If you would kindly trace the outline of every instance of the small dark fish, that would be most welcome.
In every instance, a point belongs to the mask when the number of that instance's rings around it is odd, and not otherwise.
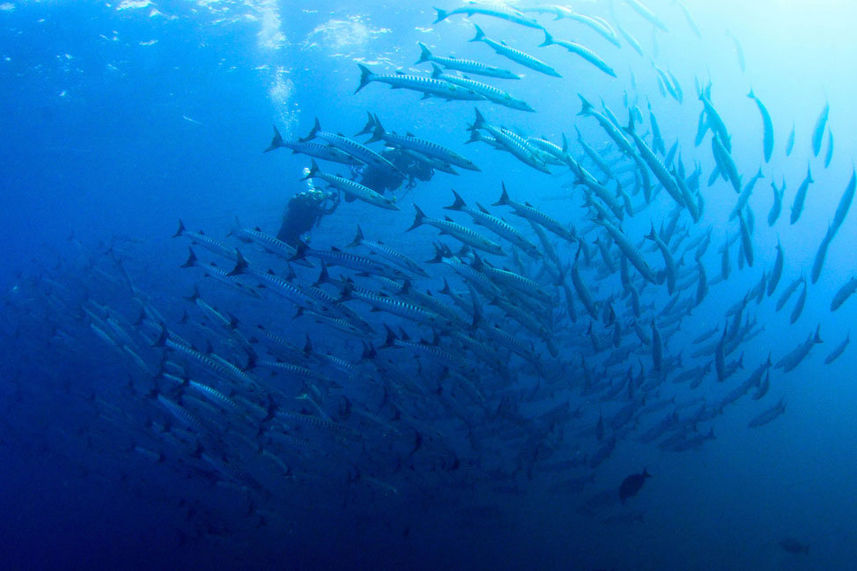
[[[795,141],[795,126],[794,123],[787,140],[785,152],[787,157],[790,156],[793,150]]]
[[[795,554],[799,554],[804,553],[808,554],[809,550],[809,545],[802,543],[796,539],[791,537],[783,538],[779,543],[780,547],[785,551]]]
[[[768,222],[769,226],[773,226],[779,217],[782,210],[782,204],[785,188],[785,179],[783,182],[782,188],[778,189],[773,181],[771,184],[774,194],[774,201],[768,215]]]
[[[836,293],[831,303],[831,311],[836,311],[857,289],[857,276],[856,276],[849,279]]]
[[[752,89],[751,89],[748,97],[754,100],[756,103],[763,121],[763,142],[764,158],[766,163],[770,161],[772,155],[774,144],[774,137],[773,124],[769,112],[761,100],[757,97]]]
[[[823,135],[828,121],[830,108],[828,103],[826,103],[816,122],[812,137],[812,148],[814,156],[818,157],[821,149]]]
[[[826,365],[830,364],[840,357],[843,353],[847,347],[850,342],[850,332],[843,341],[826,357],[825,362]]]
[[[847,214],[855,194],[855,189],[857,189],[857,171],[853,170],[851,179],[839,202],[834,218],[834,220],[831,226],[834,232],[838,231]]]
[[[637,474],[633,474],[625,478],[620,486],[619,493],[620,500],[623,504],[627,498],[635,496],[639,492],[647,478],[652,477],[645,468],[642,473]]]

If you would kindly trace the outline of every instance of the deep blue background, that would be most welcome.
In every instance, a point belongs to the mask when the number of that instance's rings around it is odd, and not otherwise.
[[[344,2],[198,5],[176,2],[125,10],[100,2],[12,3],[14,9],[0,12],[0,228],[4,228],[0,288],[12,300],[15,286],[58,267],[87,271],[76,260],[81,248],[97,252],[118,236],[132,239],[139,285],[169,306],[188,291],[194,278],[175,269],[185,256],[184,244],[169,239],[181,217],[189,227],[223,237],[236,217],[274,233],[287,198],[304,187],[298,180],[308,160],[282,152],[264,155],[273,122],[292,138],[306,132],[317,115],[325,128],[350,134],[362,127],[366,111],[378,112],[388,130],[411,130],[462,151],[484,168],[482,174],[440,175],[401,198],[403,213],[378,213],[360,204],[345,205],[313,235],[314,244],[341,244],[351,239],[355,222],[422,259],[430,257],[432,230],[402,233],[410,224],[412,201],[433,213],[451,200],[450,185],[483,203],[494,202],[503,179],[516,197],[529,199],[566,221],[580,215],[580,199],[565,200],[570,175],[541,176],[483,145],[464,146],[472,105],[419,100],[418,95],[373,84],[354,96],[360,60],[387,70],[409,67],[417,57],[416,40],[427,41],[441,56],[451,53],[502,64],[486,46],[467,43],[472,28],[458,16],[431,28],[434,13],[429,4],[399,9],[387,5]],[[122,366],[92,338],[81,339],[76,351],[60,352],[36,321],[3,346],[3,377],[26,380],[32,391],[23,409],[4,387],[0,442],[0,546],[9,568],[119,568],[364,566],[559,568],[848,568],[855,555],[853,477],[857,459],[853,451],[853,350],[829,368],[822,359],[855,322],[854,302],[831,316],[828,301],[854,269],[855,217],[853,212],[831,248],[822,282],[813,288],[802,321],[792,327],[769,307],[758,310],[766,332],[745,349],[752,368],[771,351],[781,357],[820,322],[825,343],[796,373],[775,379],[777,394],[789,397],[787,416],[762,430],[747,432],[746,422],[757,410],[743,402],[717,423],[717,439],[702,450],[677,456],[633,445],[621,450],[598,477],[606,486],[645,464],[656,477],[647,483],[644,526],[596,529],[550,496],[509,497],[501,515],[462,520],[415,505],[366,506],[362,518],[383,523],[364,527],[360,518],[342,517],[329,505],[309,510],[296,499],[294,525],[288,529],[238,530],[241,508],[211,485],[166,479],[153,465],[116,466],[108,444],[86,453],[66,442],[44,442],[45,426],[65,427],[72,443],[79,411],[53,392],[59,386],[106,387],[122,376]],[[674,31],[658,37],[659,61],[681,78],[686,101],[680,106],[659,96],[650,64],[626,47],[618,51],[587,31],[562,21],[550,27],[593,46],[613,63],[621,79],[609,80],[557,48],[535,48],[542,38],[537,31],[486,20],[491,37],[508,38],[560,68],[561,81],[529,74],[524,80],[502,85],[537,108],[536,115],[488,107],[489,120],[557,140],[578,125],[593,141],[604,142],[594,122],[577,120],[578,91],[594,101],[600,96],[623,118],[622,100],[633,69],[640,94],[650,97],[669,142],[679,137],[686,161],[700,160],[707,178],[712,165],[708,143],[692,148],[698,110],[693,81],[713,79],[714,98],[732,130],[737,159],[746,179],[761,161],[760,129],[755,105],[745,96],[751,85],[770,107],[778,134],[775,159],[751,200],[757,219],[757,265],[770,267],[778,237],[787,249],[787,266],[781,287],[811,267],[813,254],[849,177],[854,154],[850,86],[821,63],[849,58],[854,46],[821,40],[837,34],[816,30],[815,56],[796,61],[788,25],[778,37],[767,27],[755,35],[751,16],[695,5],[705,38],[696,41],[671,3],[651,1]],[[838,151],[827,173],[814,161],[816,181],[799,227],[787,227],[788,207],[809,161],[809,133],[827,97]],[[699,316],[695,332],[708,328],[759,279],[745,272],[711,293],[715,297]],[[211,511],[215,529],[205,541],[188,542],[175,532],[187,515],[178,502],[191,495]],[[774,231],[765,227],[772,178],[789,180],[783,217]],[[260,18],[277,7],[285,41],[278,49],[260,45]],[[733,206],[733,195],[707,193],[708,222],[715,223]],[[813,545],[803,560],[781,551],[776,542],[790,534]],[[652,51],[650,27],[625,8],[620,19]],[[747,74],[739,71],[725,28],[741,37],[748,60]],[[796,153],[786,160],[781,147],[792,123],[799,125]],[[715,226],[718,244],[727,228]],[[719,267],[710,259],[709,279]]]

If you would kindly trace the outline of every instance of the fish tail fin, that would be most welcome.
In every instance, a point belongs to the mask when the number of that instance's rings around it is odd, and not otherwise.
[[[823,341],[820,336],[820,324],[818,324],[814,336],[813,343],[818,344],[823,343]]]
[[[173,235],[172,237],[177,237],[183,235],[183,234],[186,229],[181,218],[178,221],[178,227],[176,231]]]
[[[189,247],[189,254],[187,260],[179,267],[184,268],[196,266],[197,258],[193,249]]]
[[[317,164],[313,158],[311,161],[311,166],[309,170],[306,175],[299,180],[306,180],[312,178],[319,172],[319,168]]]
[[[372,131],[372,136],[366,142],[367,144],[378,141],[383,139],[386,132],[382,125],[378,120],[376,115],[374,122],[374,127]]]
[[[395,346],[395,342],[398,338],[395,333],[389,325],[385,323],[384,326],[386,331],[386,335],[384,343],[379,348],[389,348]]]
[[[482,140],[480,135],[478,131],[474,128],[470,128],[470,137],[465,143],[465,144],[469,144],[474,142],[478,142]]]
[[[373,359],[377,356],[377,352],[373,344],[364,342],[363,347],[363,351],[361,355],[360,362],[364,361],[368,359]]]
[[[247,347],[247,360],[245,365],[242,370],[246,372],[255,369],[257,365],[258,359],[258,355],[255,350],[251,347]],[[230,327],[234,329],[237,325],[239,321],[235,317],[230,315],[231,320],[235,320],[230,322]]]
[[[434,80],[435,79],[439,78],[444,72],[444,70],[439,66],[435,63],[432,63],[432,72],[431,76]]]
[[[436,12],[437,12],[436,19],[433,23],[437,23],[441,21],[446,19],[449,15],[449,13],[445,10],[439,8],[435,8]]]
[[[451,290],[449,285],[448,282],[444,276],[443,280],[444,284],[443,288],[438,293],[446,295],[451,294]]]
[[[747,97],[752,99],[756,99],[753,88],[751,86],[751,88],[747,96]]]
[[[590,113],[594,107],[582,94],[578,94],[582,104],[581,110],[577,115],[586,115]]]
[[[274,134],[271,142],[269,146],[263,152],[267,153],[283,146],[283,139],[275,124],[273,127]]]
[[[472,129],[481,129],[485,127],[486,123],[484,117],[481,113],[478,108],[475,108],[475,119],[473,124]]]
[[[492,206],[509,205],[510,201],[506,187],[504,182],[501,182],[502,190],[501,196],[498,201],[492,204]]]
[[[318,118],[316,116],[315,120],[314,125],[310,131],[307,136],[299,139],[299,142],[305,142],[313,139],[316,135],[321,129],[320,123]]]
[[[348,244],[348,247],[352,247],[360,245],[364,239],[364,235],[361,228],[358,223],[356,233],[354,238],[350,244]]]
[[[428,61],[431,61],[433,55],[429,48],[422,42],[417,42],[421,50],[420,58],[415,62],[415,65]]]
[[[299,239],[298,242],[295,253],[290,257],[288,261],[293,261],[306,258],[308,246],[304,241]]]
[[[657,235],[652,221],[650,232],[644,237],[647,239],[654,241],[657,239]]]
[[[248,267],[248,263],[241,253],[237,248],[236,251],[236,257],[237,255],[236,263],[234,267],[231,271],[227,273],[227,276],[232,276],[239,275],[245,272]]]
[[[627,127],[624,130],[630,134],[633,134],[635,131],[635,123],[634,119],[635,115],[632,111],[629,111],[629,118]]]
[[[371,112],[367,112],[367,122],[361,131],[357,132],[354,136],[358,136],[369,133],[372,133],[376,126],[376,121]],[[368,142],[372,142],[371,140]]]
[[[360,82],[358,86],[354,91],[355,95],[358,92],[374,79],[375,75],[368,67],[362,64],[357,64],[361,72]]]
[[[161,330],[157,340],[153,343],[153,347],[165,347],[169,336],[169,334],[165,324],[161,323]]]
[[[448,206],[444,207],[444,209],[453,210],[459,211],[464,209],[466,207],[466,203],[458,193],[453,189],[451,189],[453,193],[455,198],[454,203]]]
[[[415,213],[415,218],[413,223],[411,227],[406,230],[409,231],[423,224],[426,217],[421,208],[414,203]]]
[[[321,267],[319,276],[313,284],[313,288],[324,283],[328,283],[332,281],[330,277],[328,272],[326,263],[322,260]]]
[[[545,38],[543,42],[538,47],[542,47],[554,44],[555,43],[553,38],[551,34],[545,29],[544,32]]]
[[[473,42],[477,41],[481,41],[485,39],[485,35],[483,30],[477,25],[475,25],[475,36],[469,41]]]
[[[562,133],[562,153],[565,155],[569,154],[568,153],[568,142],[567,137],[565,133]]]
[[[410,279],[405,279],[400,289],[396,295],[405,296],[409,295],[412,291],[412,284]]]
[[[354,287],[353,283],[349,280],[344,283],[338,302],[349,300],[353,298],[352,294]]]
[[[426,261],[426,263],[442,263],[444,258],[452,255],[442,246],[435,243],[433,244],[435,251],[435,257],[431,259]]]

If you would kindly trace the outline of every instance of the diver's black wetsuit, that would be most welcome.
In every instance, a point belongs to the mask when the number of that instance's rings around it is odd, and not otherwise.
[[[278,233],[277,238],[293,246],[297,246],[303,235],[317,225],[323,216],[333,213],[340,202],[338,193],[328,193],[311,188],[296,194],[291,198],[286,208],[281,227]]]
[[[427,181],[431,179],[434,173],[433,169],[427,164],[399,149],[387,149],[380,154],[392,163],[402,174],[382,168],[366,166],[362,172],[360,183],[382,194],[388,190],[392,191],[398,189],[404,181],[404,173],[408,178],[407,188],[415,187],[415,180]]]

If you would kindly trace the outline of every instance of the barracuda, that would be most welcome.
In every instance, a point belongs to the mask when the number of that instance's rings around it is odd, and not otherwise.
[[[489,132],[496,142],[522,162],[546,174],[550,174],[550,171],[538,155],[529,145],[525,139],[505,129],[496,127],[487,123],[481,113],[476,109],[476,118],[470,132],[474,134],[479,130],[485,130]]]
[[[597,54],[589,48],[580,44],[566,40],[558,39],[554,39],[552,35],[545,30],[545,38],[540,47],[552,45],[557,45],[563,47],[571,53],[578,55],[585,60],[606,74],[615,78],[617,73]]]
[[[481,95],[487,100],[500,105],[514,109],[531,112],[536,111],[526,102],[516,98],[504,91],[491,85],[487,84],[461,76],[445,73],[439,66],[433,64],[433,70],[432,77],[438,79],[467,88]]]
[[[366,142],[370,143],[381,140],[390,146],[417,151],[426,156],[438,159],[446,163],[469,170],[476,171],[481,171],[473,162],[450,149],[431,141],[419,138],[409,133],[405,135],[400,135],[394,132],[386,131],[380,121],[377,115],[369,114],[367,124],[359,134],[373,132],[372,137]]]
[[[165,326],[162,326],[162,331],[154,346],[159,347],[164,347],[186,356],[201,364],[213,372],[224,378],[230,378],[239,381],[239,383],[251,389],[255,387],[258,383],[250,375],[230,362],[217,356],[212,353],[208,354],[203,354],[190,346],[180,342],[175,341]]]
[[[399,211],[400,210],[393,200],[382,195],[370,188],[356,182],[337,175],[321,172],[316,163],[312,161],[311,169],[303,178],[304,180],[310,178],[318,178],[326,182],[332,187],[344,192],[349,198],[360,200],[369,204],[389,210]]]
[[[352,166],[361,164],[361,162],[349,154],[333,146],[309,141],[284,141],[278,129],[275,125],[273,138],[269,146],[262,152],[269,152],[281,148],[286,148],[291,149],[293,153],[298,153],[324,160]]]
[[[482,42],[490,46],[497,54],[505,57],[519,64],[541,73],[555,77],[562,77],[555,69],[544,62],[522,51],[487,37],[483,31],[479,26],[475,26],[476,34],[474,38],[469,41],[474,42]]]
[[[353,247],[361,245],[369,249],[372,253],[376,253],[382,256],[403,270],[424,277],[429,277],[428,273],[414,260],[407,256],[379,241],[369,241],[365,240],[363,231],[358,223],[355,237],[348,246]]]
[[[509,224],[497,217],[490,214],[484,207],[477,205],[479,209],[476,210],[469,208],[461,196],[453,189],[454,201],[451,205],[444,207],[446,209],[464,212],[471,216],[475,224],[483,226],[522,250],[528,255],[534,258],[539,258],[541,255],[537,247],[526,239],[522,234]]]
[[[423,93],[423,99],[433,96],[448,100],[483,100],[483,96],[469,89],[445,81],[432,78],[428,76],[421,76],[401,74],[385,75],[376,74],[362,64],[358,64],[361,71],[360,83],[354,93],[360,92],[367,84],[374,82],[389,84],[392,89],[407,89]]]
[[[279,277],[270,270],[267,272],[261,272],[252,268],[238,251],[238,260],[235,266],[226,276],[236,276],[244,274],[250,274],[264,284],[271,287],[273,291],[277,293],[299,307],[308,307],[315,308],[322,312],[330,312],[331,310],[329,306],[320,305],[316,300],[313,294],[308,293],[304,288]]]
[[[524,26],[537,29],[542,29],[541,25],[533,19],[528,17],[520,11],[511,7],[502,5],[498,5],[489,7],[472,2],[464,6],[448,11],[436,8],[437,16],[434,23],[438,23],[452,15],[461,14],[469,16],[477,14],[493,17],[501,19]]]
[[[380,169],[386,169],[401,174],[397,167],[385,158],[366,146],[354,140],[337,133],[322,130],[317,117],[313,127],[306,137],[300,139],[300,142],[305,142],[317,138],[327,141],[331,145],[341,150],[362,162]]]
[[[382,293],[372,292],[355,288],[351,284],[346,284],[342,291],[340,301],[346,301],[350,299],[357,299],[370,305],[377,311],[384,311],[415,322],[441,325],[446,322],[441,316],[427,309]]]
[[[440,230],[441,234],[447,234],[472,247],[496,255],[504,255],[504,251],[500,245],[484,237],[470,229],[454,222],[450,219],[443,220],[428,218],[418,206],[414,204],[415,212],[415,219],[408,231],[412,230],[424,224],[432,226]]]
[[[502,185],[502,190],[501,197],[492,206],[506,205],[512,207],[515,214],[543,227],[547,230],[570,242],[576,242],[577,239],[573,231],[565,228],[557,221],[546,214],[533,207],[527,203],[518,203],[510,199],[504,182]]]
[[[427,62],[434,62],[439,64],[446,68],[467,73],[503,79],[521,79],[521,76],[509,70],[485,64],[474,60],[451,57],[442,57],[434,55],[426,45],[421,42],[418,42],[421,52],[420,58],[417,60],[416,64]]]
[[[752,89],[751,89],[748,95],[749,98],[753,99],[756,103],[763,121],[763,143],[764,159],[766,163],[770,161],[773,152],[774,142],[774,129],[771,117],[764,103],[757,97]]]
[[[181,236],[190,239],[192,244],[199,245],[213,253],[231,260],[236,260],[235,250],[201,232],[193,232],[186,229],[180,218],[178,228],[172,237],[177,237]]]
[[[310,257],[320,260],[328,266],[339,266],[360,272],[364,272],[371,275],[380,275],[392,279],[402,279],[406,276],[398,270],[378,261],[333,247],[329,250],[319,250],[311,248],[303,241],[299,241],[296,251],[290,261],[295,261]]]

